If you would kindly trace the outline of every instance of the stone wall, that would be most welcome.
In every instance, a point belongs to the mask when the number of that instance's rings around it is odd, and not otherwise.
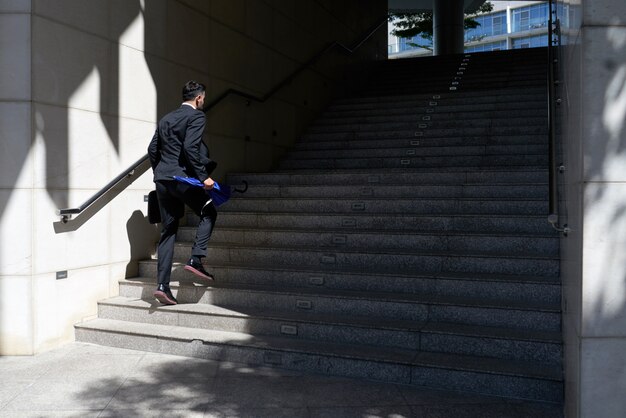
[[[67,224],[60,224],[55,210],[79,205],[144,154],[158,119],[181,103],[180,92],[185,80],[194,79],[206,83],[208,101],[233,87],[261,97],[307,59],[335,40],[349,45],[386,16],[386,2],[378,0],[372,2],[316,0],[0,0],[0,354],[32,354],[73,340],[73,324],[96,314],[96,301],[116,294],[118,280],[136,274],[136,260],[151,256],[157,236],[156,228],[147,223],[144,197],[153,187],[150,171],[145,166],[136,172],[136,180],[116,196],[108,195],[90,211]],[[219,167],[214,176],[219,180],[232,171],[261,171],[270,169],[336,92],[345,70],[355,63],[386,58],[385,26],[353,56],[331,52],[265,103],[247,102],[240,98],[230,97],[209,112],[205,139]],[[57,272],[66,272],[68,277],[57,280]]]
[[[566,45],[562,52],[565,83],[560,90],[564,102],[560,109],[565,157],[564,191],[567,213],[566,221],[572,232],[562,242],[562,263],[566,390],[566,417],[622,417],[626,408],[626,331],[626,193],[626,40],[626,3],[618,0],[565,0],[560,3],[570,7],[569,23],[563,34]]]

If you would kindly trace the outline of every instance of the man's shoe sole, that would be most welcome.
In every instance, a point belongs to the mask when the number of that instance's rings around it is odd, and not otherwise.
[[[160,291],[155,291],[153,295],[161,303],[165,305],[175,305],[178,303],[177,302],[169,298],[164,292]]]
[[[207,280],[213,281],[215,279],[211,276],[209,276],[203,273],[191,266],[187,265],[183,268],[186,270],[191,272],[199,277],[203,278]]]

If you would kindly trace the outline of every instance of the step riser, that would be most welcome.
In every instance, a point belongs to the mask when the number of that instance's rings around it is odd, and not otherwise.
[[[546,137],[542,135],[529,135],[520,137],[511,136],[499,137],[489,137],[437,138],[424,138],[422,137],[414,139],[405,138],[378,140],[326,140],[318,142],[300,142],[296,143],[293,149],[294,151],[317,150],[350,150],[367,149],[374,150],[378,149],[409,148],[449,147],[506,146],[530,146],[545,145],[546,141]]]
[[[392,114],[380,115],[373,112],[369,115],[365,114],[353,117],[346,116],[321,118],[314,123],[312,127],[328,128],[339,126],[370,125],[394,123],[422,123],[423,121],[442,122],[463,121],[470,122],[474,122],[479,119],[491,118],[499,122],[506,120],[512,119],[514,123],[519,121],[520,118],[524,117],[530,120],[546,120],[545,116],[546,112],[542,109],[526,110],[519,109],[513,110],[496,110],[480,112],[476,111],[470,112],[457,111],[453,112],[445,111],[435,106],[434,107],[415,109],[407,109],[406,114]],[[425,116],[430,118],[424,120]]]
[[[560,365],[562,357],[562,350],[560,344],[505,340],[500,340],[488,338],[472,337],[431,333],[423,332],[421,335],[421,347],[423,351],[450,353],[453,354],[462,354],[516,360],[534,361],[538,363],[553,365]],[[511,358],[506,356],[514,356]]]
[[[406,331],[394,329],[389,330],[338,324],[324,324],[265,318],[256,318],[192,314],[181,312],[166,311],[156,315],[146,309],[100,304],[98,314],[100,318],[195,328],[283,337],[312,341],[324,341],[362,345],[372,345],[408,349],[419,351],[442,352],[454,354],[479,355],[485,357],[514,360],[534,361],[551,365],[559,365],[561,352],[559,344],[493,338],[443,334],[424,331]]]
[[[316,295],[296,295],[272,294],[224,288],[207,288],[186,286],[176,296],[180,303],[200,303],[211,304],[233,310],[243,310],[249,308],[257,310],[267,310],[289,312],[304,312],[310,314],[368,316],[374,321],[378,318],[419,321],[450,322],[472,325],[503,327],[513,327],[519,329],[535,329],[545,331],[558,331],[560,326],[560,313],[481,307],[470,307],[447,305],[437,305],[414,302],[402,302],[331,297]],[[143,286],[120,284],[120,296],[135,298],[142,298],[148,293]],[[298,308],[306,303],[307,309]]]
[[[394,139],[401,138],[419,138],[423,137],[427,138],[444,137],[479,136],[493,136],[510,135],[514,136],[527,135],[547,135],[547,128],[542,125],[540,126],[510,127],[498,127],[476,128],[469,127],[445,129],[425,128],[420,128],[416,125],[413,129],[407,130],[377,131],[326,133],[308,133],[302,136],[303,141],[332,140],[359,139],[385,139],[390,138]],[[416,135],[416,132],[422,132],[423,136]]]
[[[418,95],[386,96],[376,96],[356,98],[336,101],[335,104],[329,106],[328,111],[361,110],[389,107],[404,107],[415,102],[436,101],[442,106],[469,105],[473,103],[480,104],[508,105],[511,101],[511,96],[515,94],[516,102],[532,102],[543,101],[544,105],[547,97],[545,88],[539,89],[519,89],[514,91],[491,93],[488,91],[473,94],[468,92],[460,92],[454,95],[444,93],[440,94],[434,94],[430,93]]]
[[[543,116],[546,113],[544,109],[546,104],[544,100],[509,103],[505,105],[501,103],[491,103],[459,105],[449,105],[438,100],[431,99],[410,102],[402,102],[404,105],[375,107],[371,109],[343,110],[325,111],[316,123],[331,123],[331,121],[354,118],[368,120],[372,117],[387,117],[392,116],[405,117],[425,114],[428,111],[432,111],[434,115],[441,116],[445,115],[456,116],[458,112],[463,112],[469,114],[486,114],[491,115],[495,112],[515,116],[520,116],[520,111],[525,115]]]
[[[230,213],[223,210],[218,216],[216,232],[221,228],[235,227],[240,228],[286,228],[309,229],[346,229],[350,231],[377,229],[392,231],[413,231],[418,232],[429,231],[485,233],[510,233],[554,235],[554,230],[548,223],[545,217],[532,219],[508,217],[480,217],[476,216],[456,218],[452,217],[429,217],[370,215],[354,217],[338,215],[286,214],[250,213]],[[198,226],[198,218],[190,215],[187,221],[188,226]]]
[[[481,146],[464,146],[450,147],[438,146],[434,147],[414,146],[400,148],[358,149],[308,150],[297,150],[289,152],[286,157],[286,160],[297,159],[330,159],[387,158],[393,158],[443,156],[499,156],[506,155],[515,156],[538,155],[547,153],[547,145],[483,145]]]
[[[348,159],[292,159],[282,160],[278,167],[285,170],[322,169],[353,169],[412,168],[433,169],[480,167],[496,167],[501,168],[514,166],[527,168],[532,167],[546,167],[549,159],[544,155],[524,155],[502,156],[479,155],[465,157],[452,155],[446,156],[403,157]]]
[[[449,83],[444,82],[431,85],[423,84],[404,84],[399,83],[391,84],[382,84],[366,88],[361,91],[359,95],[396,94],[404,94],[428,92],[445,92],[450,91],[450,87],[453,80],[451,76]],[[536,88],[546,84],[546,80],[529,80],[520,82],[510,81],[489,82],[487,88],[491,89],[498,88],[506,89],[515,88]],[[484,81],[478,80],[470,80],[463,78],[456,87],[455,91],[475,91],[485,87]]]
[[[108,346],[146,351],[164,354],[171,354],[222,361],[241,362],[253,365],[262,365],[304,372],[366,379],[397,383],[474,392],[509,397],[558,402],[562,400],[562,384],[558,382],[536,379],[432,368],[318,355],[248,347],[232,347],[216,344],[158,338],[138,335],[132,336],[92,331],[78,328],[75,333],[78,341]]]
[[[125,320],[142,323],[159,324],[232,332],[239,332],[260,335],[279,336],[312,341],[326,341],[356,344],[372,345],[419,350],[420,340],[420,333],[397,330],[387,330],[327,324],[316,324],[257,318],[227,317],[207,315],[189,314],[174,312],[165,312],[155,315],[146,310],[113,306],[99,306],[99,318]],[[288,334],[281,332],[282,327],[289,327]]]
[[[436,251],[470,251],[478,249],[482,251],[491,251],[499,253],[524,253],[539,256],[559,256],[559,237],[550,238],[532,237],[527,238],[498,236],[490,237],[454,236],[391,234],[326,233],[298,231],[283,231],[227,230],[218,228],[213,233],[210,243],[219,243],[227,245],[311,247],[326,248],[331,250],[346,248],[356,248],[373,251],[379,250]],[[177,235],[178,240],[185,242],[194,242],[196,229],[180,229]]]
[[[489,300],[512,300],[556,304],[561,301],[560,286],[557,282],[550,284],[480,280],[475,277],[470,280],[436,277],[421,277],[376,275],[372,273],[364,274],[354,274],[326,272],[310,272],[295,270],[277,270],[230,267],[222,267],[214,265],[214,260],[209,260],[206,266],[216,278],[219,283],[226,284],[266,285],[278,288],[286,288],[290,287],[364,291],[377,293],[388,292],[442,296],[481,298]],[[156,261],[140,262],[139,270],[141,277],[157,277]],[[180,264],[173,268],[171,281],[185,281],[190,279],[190,273],[184,270]]]
[[[357,186],[324,185],[316,186],[260,186],[256,185],[249,187],[245,197],[252,197],[273,198],[277,197],[290,198],[364,198],[414,198],[418,199],[437,198],[488,198],[497,199],[516,198],[541,199],[548,195],[548,187],[543,185],[511,185],[489,186],[400,186],[383,185]]]
[[[467,128],[491,128],[495,129],[505,127],[517,127],[521,128],[547,125],[547,118],[542,117],[538,118],[521,118],[481,119],[475,118],[463,120],[449,120],[434,118],[427,120],[418,120],[412,121],[372,123],[352,124],[312,125],[307,131],[308,134],[312,134],[344,132],[373,132],[397,130],[409,130],[418,127],[418,124],[426,124],[426,129]]]
[[[403,254],[343,253],[339,250],[329,248],[327,252],[294,249],[252,248],[222,248],[212,247],[208,249],[207,260],[219,264],[236,264],[295,267],[324,271],[342,269],[356,272],[361,271],[384,273],[435,273],[446,272],[453,273],[506,274],[513,275],[517,274],[552,277],[558,276],[559,264],[557,260],[547,259],[477,257],[467,256],[450,256]],[[187,260],[191,254],[191,244],[176,245],[174,256],[177,260]]]
[[[353,214],[388,214],[453,215],[487,214],[492,215],[544,215],[548,213],[548,204],[544,201],[527,201],[455,200],[412,200],[396,199],[392,201],[363,199],[359,200],[352,200],[332,199],[328,200],[314,199],[274,199],[270,200],[237,198],[239,199],[231,199],[222,211],[253,212],[276,212],[280,213],[293,212],[321,213],[326,214],[334,213],[349,216]]]
[[[547,171],[543,171],[509,172],[491,172],[409,173],[363,173],[291,174],[276,174],[265,173],[257,174],[253,173],[247,174],[229,174],[227,183],[233,185],[240,185],[244,181],[248,182],[250,186],[257,185],[284,185],[307,186],[344,185],[370,186],[402,184],[431,185],[491,185],[519,183],[529,184],[547,184],[548,178]]]

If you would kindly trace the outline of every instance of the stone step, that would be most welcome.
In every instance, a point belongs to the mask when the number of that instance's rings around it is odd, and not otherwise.
[[[278,168],[282,170],[315,169],[362,169],[403,168],[431,170],[435,168],[465,170],[483,167],[490,169],[502,169],[506,167],[533,168],[547,167],[548,159],[546,154],[524,155],[470,155],[466,156],[456,155],[445,155],[442,151],[443,155],[429,156],[417,156],[407,155],[403,157],[342,158],[304,158],[298,159],[291,157],[280,162]]]
[[[417,355],[411,350],[371,347],[355,347],[347,344],[329,343],[319,343],[282,337],[257,337],[246,333],[224,332],[166,325],[149,324],[103,319],[97,319],[76,325],[76,338],[80,341],[104,345],[224,361],[241,362],[256,365],[266,365],[305,372],[364,378],[389,382],[467,391],[502,396],[559,402],[562,398],[562,373],[558,367],[538,366],[530,362],[517,362],[481,358],[473,356],[423,352]]]
[[[548,211],[547,200],[517,199],[512,198],[501,201],[490,199],[470,199],[466,198],[444,199],[396,199],[392,200],[375,198],[346,199],[338,198],[329,199],[285,198],[277,198],[269,199],[235,196],[228,203],[220,207],[221,212],[229,211],[263,213],[291,213],[295,212],[337,214],[348,216],[355,214],[450,215],[546,215]]]
[[[211,239],[212,243],[224,245],[265,246],[278,246],[289,245],[295,247],[313,247],[334,249],[351,248],[358,248],[369,251],[378,250],[443,251],[470,251],[476,249],[485,252],[508,253],[522,253],[538,255],[559,256],[559,239],[557,235],[549,236],[539,236],[535,235],[517,236],[477,234],[457,234],[438,232],[393,232],[384,230],[356,231],[337,230],[333,231],[294,229],[280,229],[233,227],[221,227],[214,230]],[[193,242],[195,238],[196,228],[180,227],[176,238],[180,242]]]
[[[454,147],[474,146],[535,145],[545,145],[548,138],[544,135],[526,135],[514,136],[509,136],[448,137],[424,137],[369,139],[322,140],[317,142],[309,141],[299,141],[291,148],[296,151],[309,150],[324,150],[337,149],[341,150],[356,149],[405,148]],[[426,132],[421,131],[423,135]]]
[[[513,78],[502,78],[499,80],[490,80],[486,82],[485,80],[477,77],[467,77],[463,75],[461,79],[455,79],[452,74],[447,80],[434,81],[430,84],[427,82],[415,80],[411,82],[405,82],[393,80],[387,80],[371,84],[358,93],[362,95],[391,94],[410,94],[414,92],[422,92],[426,91],[435,92],[444,92],[453,90],[460,91],[470,91],[474,92],[480,89],[496,89],[500,88],[504,89],[519,88],[536,88],[545,86],[547,82],[546,78],[537,79],[517,80]]]
[[[283,243],[276,245],[252,246],[228,244],[210,243],[207,253],[207,260],[219,264],[260,265],[264,266],[273,265],[288,268],[299,267],[309,269],[315,268],[321,271],[330,270],[338,270],[356,272],[365,270],[378,273],[405,273],[408,269],[420,274],[435,274],[441,272],[472,274],[491,274],[547,276],[554,277],[559,275],[559,262],[554,256],[533,254],[526,251],[510,252],[483,251],[479,249],[451,251],[374,249],[360,248],[327,248],[300,246],[294,247]],[[188,260],[191,254],[191,243],[180,242],[175,244],[174,255],[176,260]]]
[[[446,105],[457,104],[475,103],[479,104],[490,103],[533,102],[546,99],[547,95],[546,86],[541,87],[520,88],[498,89],[486,89],[474,91],[468,91],[432,93],[433,92],[398,95],[400,94],[385,94],[355,97],[348,97],[335,100],[327,110],[332,111],[338,108],[369,105],[379,105],[383,104],[396,105],[414,101],[426,100],[429,101],[434,100]]]
[[[335,316],[369,317],[373,323],[380,320],[404,320],[418,322],[445,322],[492,327],[506,327],[521,330],[532,330],[552,332],[558,332],[560,328],[560,304],[554,304],[514,300],[509,301],[462,297],[454,298],[450,296],[444,297],[432,295],[382,292],[375,293],[333,289],[288,287],[279,289],[269,286],[234,284],[234,283],[222,284],[213,280],[208,288],[204,284],[185,281],[179,284],[171,282],[172,291],[181,304],[213,304],[224,308],[236,310],[256,310],[290,312],[305,312],[312,315]],[[152,293],[156,287],[155,279],[139,278],[120,281],[120,296],[140,299],[153,300]]]
[[[229,173],[227,179],[227,183],[236,186],[245,181],[251,186],[256,185],[293,185],[297,186],[312,185],[351,185],[356,186],[393,184],[420,185],[456,185],[460,186],[479,185],[518,184],[522,183],[545,184],[548,180],[547,170],[476,172],[411,172],[407,170],[400,172],[388,172],[374,173],[369,170],[359,172],[334,172],[293,174],[272,172],[266,173]]]
[[[292,198],[296,197],[311,198],[359,198],[363,197],[390,198],[409,198],[413,197],[417,199],[449,197],[472,198],[528,198],[537,199],[547,196],[549,187],[545,184],[500,184],[490,185],[486,184],[476,185],[408,185],[400,183],[394,184],[367,184],[359,186],[353,185],[263,185],[255,184],[249,185],[244,197],[255,197],[272,198],[279,197]]]
[[[543,155],[547,154],[547,144],[532,144],[528,145],[481,145],[449,146],[451,147],[440,146],[430,147],[422,145],[405,146],[396,148],[386,147],[374,148],[328,149],[296,149],[288,152],[285,157],[285,160],[296,159],[348,159],[371,158],[387,158],[394,157],[398,158],[411,157],[446,156],[504,156],[508,155],[515,156]]]
[[[511,119],[514,123],[518,121],[522,118],[547,119],[546,113],[546,109],[541,108],[523,109],[502,109],[498,110],[470,111],[443,109],[436,106],[423,106],[418,108],[403,109],[404,113],[398,113],[394,114],[390,112],[383,114],[377,114],[373,112],[365,112],[358,116],[348,116],[339,114],[335,114],[331,117],[322,117],[316,120],[311,126],[330,126],[379,124],[395,122],[418,123],[425,121],[476,121],[476,119],[485,119],[494,120]]]
[[[540,100],[523,102],[489,103],[476,104],[472,103],[451,105],[441,101],[428,98],[417,101],[409,101],[391,104],[376,106],[372,105],[364,109],[346,109],[326,110],[318,121],[329,122],[335,119],[348,118],[360,118],[398,116],[417,115],[431,111],[438,115],[444,114],[453,115],[457,112],[481,114],[494,112],[511,113],[518,111],[533,112],[540,114],[545,113],[546,104],[544,100]]]
[[[369,131],[324,132],[317,133],[313,132],[308,132],[301,136],[301,141],[313,141],[359,139],[377,139],[381,140],[388,139],[409,138],[418,139],[423,137],[427,138],[434,137],[461,137],[466,136],[470,137],[481,136],[489,137],[494,136],[502,136],[509,135],[513,136],[528,135],[543,135],[547,137],[547,127],[543,124],[539,126],[497,126],[469,127],[465,126],[452,128],[422,126],[418,125],[408,129],[400,129]]]
[[[425,115],[424,118],[428,118],[427,120],[401,121],[396,122],[386,121],[378,123],[374,122],[368,122],[352,124],[330,124],[324,125],[316,124],[312,125],[307,129],[307,133],[325,133],[348,132],[371,132],[397,130],[408,130],[417,128],[428,129],[472,128],[486,127],[488,128],[509,127],[521,127],[519,128],[547,125],[547,116],[530,118],[532,117],[490,119],[480,118],[461,120],[460,118],[448,119],[443,119],[435,118],[431,115]]]
[[[418,96],[407,95],[403,96],[398,95],[394,96],[376,97],[367,98],[363,97],[358,101],[347,102],[338,100],[332,103],[323,115],[337,114],[339,117],[347,112],[376,111],[383,111],[404,112],[416,109],[433,107],[451,111],[466,110],[475,105],[479,106],[478,111],[483,111],[495,108],[504,110],[526,108],[534,108],[537,103],[541,103],[540,108],[546,108],[545,94],[533,93],[535,94],[514,95],[520,99],[512,101],[510,96],[491,96],[463,97],[460,92],[458,97],[449,97],[445,95],[436,95],[430,94]]]
[[[217,283],[226,284],[261,285],[276,288],[300,287],[321,288],[329,290],[349,290],[380,293],[385,292],[419,294],[427,294],[443,297],[451,296],[457,298],[480,298],[492,300],[502,299],[544,303],[558,305],[561,299],[559,278],[540,276],[505,275],[447,273],[419,274],[415,272],[407,272],[400,274],[373,273],[364,270],[357,272],[305,269],[300,266],[291,267],[263,266],[243,266],[235,264],[219,264],[212,260],[207,260],[204,265],[214,275]],[[144,260],[139,263],[139,274],[143,277],[157,278],[157,260]],[[190,273],[183,269],[184,263],[175,262],[173,266],[171,280],[185,282],[190,280]]]
[[[314,314],[303,312],[285,312],[272,310],[232,309],[213,304],[182,304],[159,308],[159,315],[154,315],[154,301],[119,296],[98,302],[98,318],[154,324],[169,324],[186,327],[252,334],[258,336],[286,337],[300,340],[321,341],[349,344],[400,348],[420,352],[438,352],[514,360],[530,361],[558,367],[561,357],[560,334],[553,332],[487,327],[472,325],[397,320],[393,319],[377,320],[370,317]],[[184,287],[178,287],[177,294],[184,296]]]
[[[346,214],[333,214],[309,212],[292,213],[242,212],[224,210],[219,212],[219,222],[216,228],[229,227],[256,228],[293,228],[348,231],[357,231],[382,229],[390,232],[397,231],[417,232],[430,231],[437,231],[459,233],[539,234],[544,235],[553,235],[554,231],[547,221],[547,215],[534,216],[524,215],[411,215],[399,214],[362,214],[358,213]],[[194,215],[187,218],[187,225],[197,225],[198,218]]]

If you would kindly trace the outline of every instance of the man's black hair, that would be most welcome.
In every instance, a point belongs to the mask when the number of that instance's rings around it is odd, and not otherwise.
[[[206,88],[204,84],[191,80],[186,83],[183,87],[182,92],[182,96],[184,101],[192,100],[199,95],[206,91]]]

